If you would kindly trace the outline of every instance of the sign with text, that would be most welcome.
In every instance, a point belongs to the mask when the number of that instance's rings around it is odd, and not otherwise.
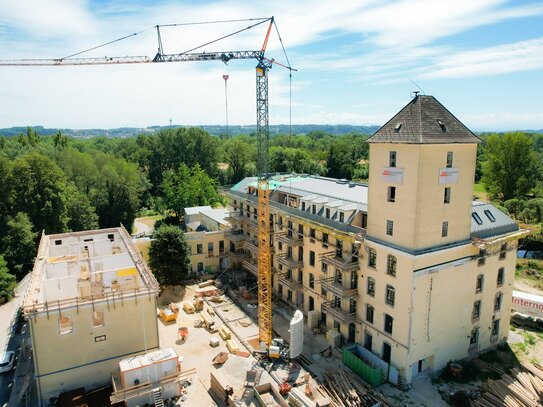
[[[512,309],[518,312],[522,313],[536,316],[543,317],[543,297],[538,295],[517,291],[513,291],[512,296]]]
[[[445,167],[447,168],[440,168],[439,171],[439,184],[454,184],[458,182],[459,171],[458,168],[452,168]]]
[[[382,167],[381,177],[381,181],[390,183],[403,184],[404,170],[403,168],[391,167]]]

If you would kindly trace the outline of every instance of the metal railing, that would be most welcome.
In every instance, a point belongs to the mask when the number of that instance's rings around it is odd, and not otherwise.
[[[335,251],[321,254],[321,260],[325,263],[344,272],[358,270],[360,267],[360,263],[358,262],[358,258],[357,254],[346,255],[346,259],[342,256],[345,256],[345,253],[341,253],[344,255],[339,257]]]
[[[302,268],[303,266],[303,261],[298,260],[292,257],[290,257],[285,253],[277,256],[277,262],[283,266],[289,269],[295,269]]]
[[[336,282],[334,277],[330,277],[321,280],[321,287],[327,291],[343,299],[354,297],[357,293],[357,288],[351,288],[345,287],[342,283]]]
[[[294,280],[291,276],[289,277],[287,272],[283,273],[280,273],[278,277],[278,282],[284,286],[288,287],[292,290],[298,290],[302,288],[303,286],[302,282]]]
[[[351,312],[345,310],[340,307],[338,307],[334,301],[329,301],[322,304],[323,311],[329,315],[335,320],[341,323],[346,324],[356,321],[356,312],[351,313]]]
[[[275,239],[280,242],[287,245],[295,247],[296,246],[303,245],[303,237],[302,237],[297,233],[292,233],[289,237],[289,234],[284,232],[280,233],[276,233],[275,235]]]

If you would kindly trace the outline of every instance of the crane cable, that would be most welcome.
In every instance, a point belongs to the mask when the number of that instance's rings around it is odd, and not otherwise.
[[[292,136],[292,71],[295,70],[291,67],[289,59],[280,34],[276,23],[274,19],[274,24],[276,31],[277,35],[284,53],[287,63],[287,67],[289,70],[289,135]]]
[[[220,41],[227,38],[238,34],[242,32],[253,28],[265,22],[270,20],[270,18],[267,19],[259,22],[229,34],[224,36],[208,42],[199,46],[193,48],[179,54],[191,53],[189,52],[191,52],[206,46]]]
[[[263,23],[270,20],[270,18],[249,18],[251,19],[223,20],[196,22],[182,23],[158,25],[148,28],[144,30],[127,35],[100,45],[95,46],[85,50],[60,58],[60,60],[68,59],[99,48],[112,44],[143,33],[150,30],[160,27],[187,26],[192,25],[217,24],[220,23],[225,23],[249,21],[260,21],[257,23],[249,26],[230,34],[185,52],[187,53],[197,49],[229,37],[250,29]]]
[[[99,48],[115,43],[131,37],[138,35],[155,28],[156,27],[151,27],[144,30],[124,36],[119,38],[100,45],[78,52],[62,58],[59,59],[62,60],[70,58]]]

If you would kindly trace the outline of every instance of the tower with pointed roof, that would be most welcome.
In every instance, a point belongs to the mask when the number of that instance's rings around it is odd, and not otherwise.
[[[415,253],[468,240],[470,236],[471,220],[471,210],[477,145],[481,141],[440,103],[434,97],[418,95],[372,136],[368,140],[370,147],[369,212],[368,237],[411,253]]]

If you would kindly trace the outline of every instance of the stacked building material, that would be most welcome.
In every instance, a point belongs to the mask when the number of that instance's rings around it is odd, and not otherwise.
[[[393,407],[392,403],[388,401],[386,397],[372,389],[371,387],[361,382],[356,376],[341,369],[337,369],[325,375],[324,379],[318,388],[333,402],[335,406],[358,407],[369,407],[374,406],[379,403],[381,407]]]
[[[225,325],[224,325],[219,328],[219,334],[223,340],[227,341],[225,340],[231,339],[232,333],[230,329]]]
[[[215,371],[210,373],[210,389],[212,394],[216,400],[223,403],[218,405],[230,405],[232,401],[233,389],[232,387],[223,375],[219,371]]]
[[[474,406],[479,407],[491,407],[495,406],[518,407],[537,407],[543,405],[543,371],[536,366],[530,365],[534,370],[534,374],[527,372],[522,372],[517,369],[511,369],[510,374],[503,374],[501,379],[496,381],[488,380],[483,387],[484,390],[480,398],[473,402]]]

